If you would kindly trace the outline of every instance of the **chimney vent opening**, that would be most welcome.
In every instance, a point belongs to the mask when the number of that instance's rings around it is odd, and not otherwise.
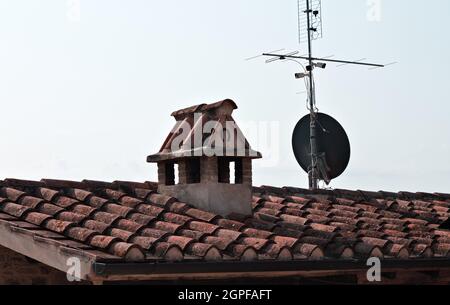
[[[239,184],[243,184],[243,179],[242,158],[235,158],[219,157],[218,160],[218,175],[219,183]]]
[[[173,164],[174,170],[174,182],[173,180],[174,184],[172,185],[176,185],[179,184],[179,167],[177,163],[175,163]]]
[[[187,184],[193,184],[200,183],[201,178],[200,171],[200,158],[196,157],[197,158],[191,158],[186,160],[187,164]]]
[[[164,180],[165,185],[175,185],[176,183],[176,177],[179,175],[176,175],[175,170],[175,163],[173,162],[167,162],[165,165],[165,182]]]
[[[235,163],[234,161],[230,161],[229,163],[230,173],[230,184],[234,184],[236,183],[235,180],[236,180],[235,173]]]

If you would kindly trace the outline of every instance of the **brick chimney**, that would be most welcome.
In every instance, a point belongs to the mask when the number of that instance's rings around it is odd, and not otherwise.
[[[231,100],[227,99],[213,104],[202,104],[179,110],[172,113],[177,122],[158,153],[147,157],[147,162],[158,163],[158,192],[175,197],[179,200],[190,204],[198,208],[218,214],[226,217],[233,213],[248,215],[252,213],[251,205],[252,187],[252,159],[262,158],[259,152],[252,150],[248,142],[245,138],[231,115],[238,106]],[[232,178],[230,168],[233,164],[234,168],[234,176]],[[176,175],[176,167],[178,171],[178,182]]]

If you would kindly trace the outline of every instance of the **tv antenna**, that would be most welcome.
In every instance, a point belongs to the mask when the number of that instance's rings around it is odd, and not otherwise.
[[[266,63],[281,60],[293,60],[301,64],[299,60],[306,61],[304,73],[295,73],[296,79],[304,79],[307,89],[309,114],[300,120],[295,128],[292,141],[295,157],[303,169],[308,173],[310,189],[315,190],[319,188],[319,181],[323,181],[327,184],[342,173],[348,165],[350,154],[350,145],[345,131],[339,123],[331,117],[318,112],[316,105],[315,95],[314,68],[326,69],[327,63],[336,63],[340,65],[356,65],[365,66],[375,69],[384,67],[386,65],[365,62],[361,59],[356,61],[332,59],[328,57],[314,57],[312,47],[312,42],[323,37],[322,24],[322,5],[321,0],[298,0],[298,23],[299,31],[298,36],[300,44],[307,43],[308,54],[298,56],[298,51],[284,54],[274,52],[261,54],[269,58]]]

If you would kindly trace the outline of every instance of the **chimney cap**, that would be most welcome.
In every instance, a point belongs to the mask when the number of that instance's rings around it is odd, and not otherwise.
[[[221,101],[209,104],[204,103],[177,110],[173,112],[172,112],[171,116],[175,117],[175,119],[180,120],[194,113],[202,113],[220,108],[227,104],[231,106],[233,110],[238,109],[238,108],[236,104],[233,100],[229,99],[226,99]]]

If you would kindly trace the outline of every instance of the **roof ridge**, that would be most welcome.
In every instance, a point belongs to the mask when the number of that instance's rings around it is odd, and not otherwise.
[[[422,200],[427,199],[436,200],[443,199],[445,200],[450,199],[450,194],[442,193],[413,192],[403,191],[396,192],[382,191],[383,190],[377,191],[353,190],[343,189],[327,189],[311,190],[303,188],[289,186],[279,187],[264,185],[258,187],[254,186],[253,189],[254,193],[273,193],[279,195],[288,195],[299,194],[307,196],[310,195],[326,195],[334,197],[339,197],[343,195],[359,198],[361,197],[367,200],[370,199],[390,199],[397,200],[395,199],[406,200]]]

